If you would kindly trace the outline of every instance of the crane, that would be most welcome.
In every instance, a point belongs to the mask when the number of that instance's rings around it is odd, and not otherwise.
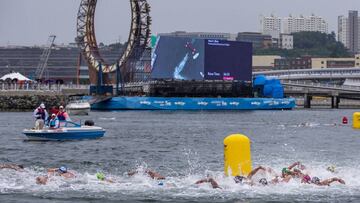
[[[56,37],[55,35],[50,35],[48,39],[47,44],[40,57],[40,61],[36,70],[35,74],[35,78],[39,80],[41,80],[43,77],[44,72],[47,67],[47,63],[53,46],[54,46],[54,42]]]

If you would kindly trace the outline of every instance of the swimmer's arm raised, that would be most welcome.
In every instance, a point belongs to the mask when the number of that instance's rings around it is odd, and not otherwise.
[[[130,171],[129,173],[128,171],[128,176],[132,176],[138,173],[137,171]]]
[[[145,173],[149,175],[151,178],[161,180],[165,179],[165,177],[161,175],[160,174],[150,170],[145,170]],[[132,176],[138,173],[138,171],[130,171],[132,172],[128,172],[128,176]]]
[[[299,161],[294,163],[288,167],[289,170],[293,169],[295,166],[300,165],[300,162]]]
[[[221,189],[221,188],[216,181],[212,178],[206,178],[208,179],[203,179],[196,182],[195,184],[200,184],[209,182],[215,190],[217,188]]]
[[[260,170],[265,170],[263,171],[267,170],[263,167],[262,166],[258,166],[258,167],[251,171],[247,177],[249,179],[250,179]]]
[[[161,180],[165,179],[165,177],[161,175],[160,174],[150,170],[146,170],[145,173],[147,173],[152,179],[156,179]]]
[[[57,168],[50,168],[46,171],[49,173],[53,173],[58,172],[59,169]]]
[[[329,178],[331,179],[324,180],[319,183],[319,185],[324,186],[330,186],[330,184],[337,181],[338,182],[342,184],[345,184],[345,181],[339,178]]]

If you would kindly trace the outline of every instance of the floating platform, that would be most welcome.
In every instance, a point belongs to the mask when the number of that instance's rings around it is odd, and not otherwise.
[[[101,102],[92,104],[91,108],[95,110],[271,110],[292,109],[296,106],[294,98],[282,98],[278,99],[274,98],[198,98],[176,97],[132,97],[124,96],[122,97],[114,97]]]

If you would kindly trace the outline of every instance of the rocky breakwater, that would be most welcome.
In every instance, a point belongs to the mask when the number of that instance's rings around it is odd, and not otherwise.
[[[64,95],[52,92],[32,92],[28,91],[20,92],[18,91],[14,92],[6,91],[2,91],[0,94],[0,111],[24,111],[33,110],[38,107],[40,103],[44,103],[48,109],[54,107],[61,105],[65,105],[68,99],[68,97]]]

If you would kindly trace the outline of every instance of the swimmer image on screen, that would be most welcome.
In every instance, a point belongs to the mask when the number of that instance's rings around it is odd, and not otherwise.
[[[164,79],[187,80],[204,80],[204,47],[205,43],[203,39],[196,39],[175,37],[161,36],[159,39],[154,52],[153,51],[152,59],[153,69],[152,74],[152,78],[157,79]]]
[[[187,48],[189,52],[190,53],[187,53],[183,59],[175,69],[174,74],[174,79],[180,80],[184,80],[188,79],[180,75],[189,59],[189,55],[191,55],[193,60],[196,60],[200,55],[199,51],[198,53],[196,49],[197,48],[194,48],[192,43],[195,42],[195,39],[192,39],[192,42],[187,42],[185,46],[185,48]],[[198,73],[203,77],[203,76],[202,72]]]
[[[199,56],[200,54],[201,53],[197,52],[196,48],[194,48],[192,43],[194,42],[192,42],[190,43],[191,42],[187,42],[185,46],[187,48],[191,51],[192,57],[195,61]],[[194,41],[194,39],[192,40]]]

